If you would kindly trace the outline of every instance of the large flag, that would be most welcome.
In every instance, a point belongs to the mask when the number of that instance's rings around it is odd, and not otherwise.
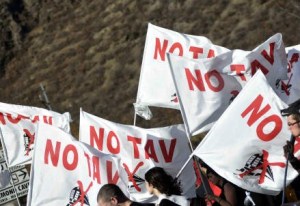
[[[4,103],[0,103],[0,135],[3,148],[6,160],[9,167],[16,165],[23,164],[29,164],[31,161],[34,148],[35,135],[36,131],[36,126],[37,122],[43,122],[60,128],[66,131],[66,132],[70,132],[70,127],[69,123],[71,120],[69,112],[62,114],[41,108],[19,105],[8,104]]]
[[[145,186],[144,174],[151,168],[155,166],[162,167],[174,177],[175,177],[191,154],[191,150],[189,144],[183,125],[176,125],[167,127],[146,129],[134,126],[118,124],[95,116],[91,114],[81,111],[80,114],[80,133],[79,135],[80,141],[84,142],[103,152],[115,155],[121,159],[122,165],[127,172],[130,183],[128,186],[131,198],[138,201],[150,201],[153,196],[148,193]],[[190,162],[180,175],[179,178],[182,184],[184,194],[188,197],[193,197],[195,194],[195,174],[192,163]]]
[[[281,101],[274,91],[269,85],[265,77],[259,70],[247,84],[219,119],[210,131],[194,151],[194,155],[198,156],[214,170],[229,181],[246,190],[254,192],[272,195],[278,194],[283,188],[285,174],[286,160],[284,156],[283,147],[290,138],[290,132],[288,131],[287,122],[281,115],[280,110],[286,107],[285,103]],[[287,184],[289,184],[298,174],[289,163],[287,173]]]
[[[69,134],[58,128],[46,124],[40,123],[38,126],[37,137],[35,145],[35,150],[33,158],[30,179],[30,187],[27,202],[27,206],[52,205],[65,205],[69,206],[78,205],[97,205],[97,194],[102,185],[109,183],[116,184],[126,192],[126,184],[123,180],[127,181],[126,173],[119,166],[119,159],[108,154],[101,153],[90,146],[84,143],[78,141]]]
[[[286,50],[288,62],[288,68],[287,66],[288,74],[288,78],[287,80],[283,80],[279,79],[276,81],[276,91],[280,97],[285,103],[290,104],[294,102],[300,98],[300,58],[299,60],[300,54],[300,45],[294,45],[296,46],[287,47]]]
[[[246,52],[241,50],[235,50],[219,55],[215,58],[194,60],[189,59],[170,54],[168,54],[168,57],[176,90],[180,103],[182,115],[187,129],[191,135],[195,135],[210,129],[226,109],[242,88],[257,70],[261,70],[265,75],[271,85],[276,89],[276,79],[287,79],[287,70],[286,68],[287,62],[285,54],[285,48],[283,44],[281,34],[276,34],[250,52]]]
[[[187,57],[192,59],[207,58],[213,57],[219,54],[229,51],[227,48],[215,45],[208,39],[206,37],[190,35],[185,34],[159,27],[149,23],[146,38],[142,64],[135,108],[140,112],[136,112],[141,116],[143,116],[142,112],[147,113],[146,106],[153,106],[179,109],[178,101],[177,101],[175,88],[172,79],[167,59],[166,53],[168,52]],[[146,113],[145,116],[149,116]]]

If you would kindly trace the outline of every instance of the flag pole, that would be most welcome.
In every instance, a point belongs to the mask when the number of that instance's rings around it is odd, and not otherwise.
[[[12,175],[11,177],[11,181],[10,181],[13,187],[15,195],[16,195],[16,199],[17,199],[18,206],[21,206],[17,192],[17,191],[14,184],[12,177]],[[0,132],[1,136],[0,140],[1,138],[1,144],[4,151],[3,141],[2,141],[4,137],[3,136],[2,129],[0,125]],[[5,158],[4,158],[7,165],[8,170],[10,174],[11,175],[12,173],[10,169],[10,167],[8,167],[7,159]]]
[[[200,178],[203,185],[204,190],[206,194],[209,194],[208,191],[207,185],[205,183],[202,171],[201,172],[201,167],[200,162],[196,159],[195,158],[193,154],[194,150],[192,146],[192,144],[190,138],[190,134],[189,129],[187,124],[183,124],[185,125],[186,138],[187,137],[191,151],[192,152],[188,159],[178,173],[177,173],[176,177],[177,179],[182,172],[190,160],[193,158],[194,163],[196,164],[197,170],[199,170]],[[180,107],[180,112],[182,107],[181,102],[179,99]],[[195,168],[194,169],[195,171]],[[196,174],[196,171],[195,172]]]
[[[136,126],[136,115],[137,117],[136,112],[135,110],[134,115],[134,121],[133,125]]]
[[[43,104],[47,107],[47,109],[52,111],[52,109],[50,103],[50,102],[46,93],[45,89],[42,84],[43,83],[40,83],[40,87],[42,94],[42,96],[40,96],[40,99]]]
[[[287,175],[288,165],[289,159],[287,155],[286,161],[286,165],[284,175],[284,182],[283,186],[282,199],[282,204],[284,204],[285,196],[286,181]],[[295,138],[292,134],[290,140],[290,141],[294,148],[294,146]]]

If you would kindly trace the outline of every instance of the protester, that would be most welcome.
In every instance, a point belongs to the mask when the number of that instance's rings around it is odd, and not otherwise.
[[[159,199],[156,201],[156,205],[168,205],[163,203],[165,202],[169,202],[165,200],[165,199],[169,200],[181,206],[188,206],[191,204],[190,203],[185,197],[181,195],[182,191],[180,184],[177,179],[175,179],[162,168],[160,167],[153,167],[146,172],[145,177],[146,183],[146,187],[149,193],[154,195]]]
[[[300,160],[297,159],[294,155],[294,148],[295,138],[298,138],[300,135],[300,99],[295,102],[291,104],[288,108],[282,110],[281,112],[283,116],[287,116],[288,126],[292,136],[291,141],[287,141],[287,144],[283,147],[285,156],[289,161],[295,170],[297,170],[299,174],[300,172]]]
[[[214,200],[213,206],[239,206],[244,205],[244,196],[242,197],[239,193],[238,188],[219,175],[214,171],[211,168],[207,167],[206,175],[211,182],[216,185],[222,189],[222,191],[219,197],[211,194],[206,194],[206,198],[209,200]]]
[[[139,203],[131,201],[122,191],[117,185],[113,184],[104,184],[100,189],[97,196],[97,200],[98,206],[154,206],[154,204],[150,203]]]
[[[295,140],[300,137],[300,99],[294,102],[295,103],[290,104],[288,108],[281,110],[282,117],[283,116],[287,116],[288,125],[291,132],[291,140],[287,142],[285,146],[283,147],[285,156],[289,161],[295,170],[297,170],[299,174],[300,172],[300,160],[295,157],[294,154],[294,148]],[[290,186],[294,189],[298,199],[300,198],[300,177],[298,176],[291,184]]]

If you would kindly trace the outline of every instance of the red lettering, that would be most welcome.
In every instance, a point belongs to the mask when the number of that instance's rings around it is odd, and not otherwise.
[[[112,168],[113,165],[111,161],[107,161],[106,163],[107,171],[107,175],[108,183],[117,184],[119,178],[119,174],[117,170],[116,171],[114,175],[112,175],[113,171],[112,173],[113,166]]]
[[[77,167],[78,161],[78,153],[76,147],[73,145],[67,145],[64,150],[63,153],[63,163],[64,167],[68,170],[73,170]],[[73,158],[71,162],[69,162],[71,158],[68,157],[70,153],[71,154],[73,155]]]
[[[35,123],[39,121],[39,116],[34,116],[32,120],[32,123]]]
[[[174,154],[174,150],[176,145],[176,141],[178,141],[176,139],[172,139],[171,142],[169,150],[169,154],[167,151],[166,146],[164,140],[159,140],[159,144],[164,158],[165,162],[172,162],[173,154]]]
[[[179,42],[175,42],[177,43],[174,43],[171,47],[169,51],[170,53],[174,53],[174,52],[177,48],[179,51],[178,57],[179,56],[183,56],[183,50],[182,46]]]
[[[165,61],[165,57],[166,51],[168,44],[168,40],[164,40],[163,42],[163,46],[161,46],[161,43],[159,38],[156,38],[155,44],[154,59],[158,59],[158,55],[159,55],[161,60],[164,61]]]
[[[259,124],[256,130],[258,137],[263,141],[269,141],[275,138],[280,132],[282,128],[282,122],[281,118],[277,115],[274,114],[262,120]],[[264,128],[266,125],[270,123],[270,122],[274,122],[274,126],[273,130],[269,131],[269,133],[265,133]]]
[[[291,72],[292,67],[293,69],[293,64],[297,62],[298,62],[299,58],[299,53],[293,53],[292,56],[289,61],[288,66],[288,73]]]
[[[53,117],[49,116],[43,116],[43,119],[44,123],[51,125],[52,125],[52,123]]]
[[[258,60],[253,60],[251,63],[251,70],[252,76],[256,73],[257,69],[260,69],[265,75],[269,72],[267,68],[262,65]]]
[[[100,183],[101,185],[100,170],[99,157],[95,156],[92,157],[93,167],[93,180],[97,179],[96,180],[99,185]]]
[[[194,89],[193,85],[194,85],[199,89],[197,90],[204,91],[205,91],[205,89],[201,75],[201,71],[199,70],[195,70],[196,78],[194,78],[194,77],[191,73],[191,71],[187,68],[185,68],[185,72],[189,87],[190,90],[194,91]]]
[[[209,50],[207,58],[211,58],[215,57],[215,53],[214,50],[210,49]]]
[[[202,54],[203,52],[203,48],[192,46],[189,48],[189,51],[193,53],[193,57],[194,59],[198,59],[199,58],[199,54]]]
[[[149,140],[151,139],[147,140],[145,147],[145,158],[147,159],[151,158],[156,162],[158,162],[157,156],[155,152],[154,143],[153,145],[153,140]]]
[[[103,150],[103,142],[104,134],[104,130],[103,128],[99,128],[99,136],[97,133],[94,127],[95,126],[90,126],[90,145],[95,148],[96,148],[101,151]],[[95,143],[94,145],[95,142],[97,147],[95,147]]]
[[[0,112],[0,121],[3,125],[7,125],[6,124],[3,113]]]
[[[269,104],[267,105],[262,109],[260,109],[261,105],[262,105],[263,97],[260,95],[258,95],[254,101],[245,109],[241,115],[244,118],[250,111],[251,113],[251,115],[247,122],[248,125],[250,126],[255,122],[271,108]]]
[[[113,154],[118,154],[120,151],[120,143],[118,138],[114,132],[112,131],[110,131],[107,138],[107,149]],[[113,144],[113,139],[114,139],[116,144],[114,148]]]
[[[56,167],[58,163],[59,158],[59,154],[60,150],[61,142],[56,142],[55,150],[54,152],[53,146],[51,140],[47,139],[46,144],[46,146],[44,156],[44,162],[45,164],[49,164],[48,160],[50,155],[52,165]]]
[[[11,123],[16,124],[20,122],[22,118],[26,118],[25,117],[21,115],[17,115],[17,116],[15,119],[11,114],[7,114],[7,118]]]
[[[224,87],[224,81],[222,77],[219,72],[215,71],[217,70],[212,70],[205,74],[205,79],[207,83],[208,86],[212,91],[217,92],[221,91]],[[216,77],[214,78],[218,81],[211,81],[211,77]],[[213,83],[219,83],[215,85],[217,86],[212,85],[214,84]]]
[[[235,71],[238,76],[241,76],[239,77],[243,80],[241,81],[246,81],[246,79],[243,73],[245,72],[245,66],[242,64],[236,64],[234,65],[230,65],[231,71]]]
[[[134,153],[134,158],[137,159],[139,158],[139,150],[137,144],[141,144],[141,138],[133,137],[128,135],[127,137],[128,141],[129,141],[133,143]]]
[[[274,61],[274,51],[275,43],[273,42],[269,44],[270,50],[270,54],[268,54],[266,50],[263,50],[261,53],[264,58],[272,65],[273,65]]]

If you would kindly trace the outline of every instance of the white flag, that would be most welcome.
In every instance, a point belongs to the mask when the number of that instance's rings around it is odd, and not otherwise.
[[[187,57],[192,59],[207,58],[213,57],[219,54],[229,51],[228,49],[223,47],[214,45],[210,40],[205,37],[184,34],[153,25],[149,23],[147,33],[140,76],[137,97],[136,106],[140,105],[144,107],[151,106],[180,109],[177,101],[175,88],[172,79],[167,59],[166,53],[168,52]],[[146,113],[149,113],[148,109]]]
[[[290,132],[288,131],[287,122],[281,115],[280,110],[286,107],[285,103],[281,101],[274,91],[268,84],[264,75],[259,70],[247,84],[236,98],[219,119],[210,131],[194,151],[194,155],[198,156],[214,170],[229,181],[246,190],[271,195],[275,195],[282,191],[285,174],[286,160],[284,156],[283,147],[290,138]],[[298,174],[289,163],[287,174],[287,184],[289,184]]]
[[[258,69],[263,71],[271,85],[275,88],[277,79],[282,79],[287,78],[286,60],[284,46],[282,41],[281,34],[276,34],[270,38],[251,52],[239,50],[235,50],[219,55],[215,58],[207,59],[192,60],[174,55],[168,53],[168,58],[172,73],[176,90],[180,103],[182,115],[188,131],[192,136],[208,130],[218,119],[242,88]]]
[[[70,132],[70,127],[69,122],[71,121],[69,113],[59,114],[59,113],[40,108],[20,105],[16,105],[3,103],[0,103],[0,119],[1,139],[7,163],[9,167],[16,165],[23,164],[29,164],[31,161],[34,148],[35,135],[36,131],[36,126],[37,122],[43,122],[60,128],[65,130],[66,132]]]
[[[189,157],[191,153],[183,124],[160,128],[145,129],[134,126],[118,124],[109,121],[81,111],[80,116],[80,141],[87,143],[99,150],[107,153],[115,155],[121,159],[122,165],[127,172],[130,183],[128,186],[131,198],[137,201],[149,201],[152,197],[147,191],[145,185],[144,174],[151,168],[155,166],[162,167],[174,177],[175,177]],[[180,179],[182,184],[184,195],[188,197],[193,197],[195,194],[195,174],[191,161],[178,178]]]
[[[60,129],[46,124],[40,123],[38,126],[37,137],[35,145],[35,150],[32,163],[32,167],[30,179],[30,188],[27,200],[27,206],[51,205],[55,206],[60,205],[65,205],[69,206],[76,205],[97,205],[97,194],[102,185],[109,183],[117,184],[126,193],[126,184],[122,180],[127,178],[124,171],[119,166],[119,159],[108,154],[101,153],[88,145],[78,141],[69,134]]]
[[[300,45],[296,45],[296,46],[287,47],[286,50],[288,62],[288,66],[287,68],[288,74],[288,78],[289,79],[285,80],[278,79],[276,83],[277,88],[276,86],[276,91],[280,97],[285,103],[290,104],[294,102],[300,98],[300,58],[299,60],[300,54]]]

